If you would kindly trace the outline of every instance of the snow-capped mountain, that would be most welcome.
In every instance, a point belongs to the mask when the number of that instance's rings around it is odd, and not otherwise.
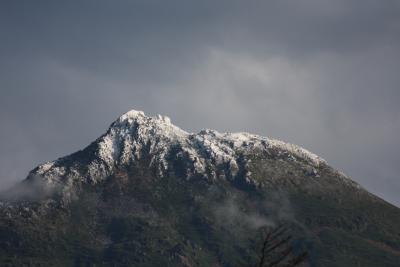
[[[32,170],[26,179],[0,198],[0,266],[214,266],[219,267],[248,266],[256,262],[262,229],[286,222],[293,232],[292,248],[308,251],[310,256],[305,266],[332,266],[397,267],[400,260],[400,210],[368,192],[341,172],[334,169],[324,160],[303,148],[277,140],[246,133],[222,133],[212,130],[203,130],[198,133],[189,133],[172,124],[166,116],[147,117],[143,112],[133,110],[124,114],[111,124],[107,132],[81,151],[41,165]]]
[[[298,161],[308,166],[309,173],[318,177],[318,168],[322,166],[328,166],[326,161],[305,149],[295,145],[272,139],[248,133],[220,133],[214,130],[203,130],[198,133],[189,133],[172,124],[170,118],[159,115],[155,117],[146,116],[142,111],[131,110],[118,118],[110,127],[106,133],[84,150],[63,158],[40,165],[30,173],[28,179],[43,179],[47,184],[65,185],[65,190],[77,183],[85,182],[96,183],[103,180],[114,173],[116,169],[122,168],[138,162],[143,158],[149,159],[149,168],[155,169],[159,177],[167,176],[170,171],[174,172],[174,160],[185,160],[185,178],[189,179],[194,176],[201,176],[207,179],[234,179],[240,170],[249,183],[258,183],[252,177],[252,173],[248,168],[250,160],[242,160],[243,156],[253,153],[262,153],[267,155],[276,156],[286,161]],[[357,187],[355,183],[343,174],[339,174],[344,181]],[[81,155],[85,155],[83,161]]]

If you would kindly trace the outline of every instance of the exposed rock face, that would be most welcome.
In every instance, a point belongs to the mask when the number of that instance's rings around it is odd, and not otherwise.
[[[6,201],[0,202],[0,265],[9,266],[113,266],[250,266],[255,260],[260,228],[274,225],[283,221],[291,225],[294,233],[294,246],[309,250],[311,255],[308,263],[314,266],[397,266],[400,258],[400,213],[399,209],[370,194],[344,174],[330,167],[323,159],[300,147],[277,140],[246,133],[221,133],[211,130],[189,133],[172,124],[170,119],[164,116],[150,117],[139,111],[132,110],[118,118],[101,137],[84,149],[68,156],[41,165],[31,171],[26,180],[8,193]]]

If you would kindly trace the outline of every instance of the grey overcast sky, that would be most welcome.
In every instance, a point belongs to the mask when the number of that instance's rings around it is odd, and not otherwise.
[[[68,154],[84,147],[104,132],[112,121],[121,114],[131,109],[143,110],[152,115],[159,113],[170,116],[176,125],[193,132],[207,127],[221,131],[246,131],[280,139],[303,146],[326,159],[330,164],[348,174],[367,189],[400,207],[400,103],[400,0],[308,0],[228,1],[208,0],[196,1],[180,0],[106,1],[100,0],[40,1],[2,0],[0,5],[0,187],[4,189],[16,181],[24,179],[29,171],[38,164]]]

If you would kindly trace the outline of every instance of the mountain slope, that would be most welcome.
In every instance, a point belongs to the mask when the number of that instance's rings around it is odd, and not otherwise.
[[[116,120],[106,133],[86,148],[71,155],[41,165],[31,171],[26,180],[6,194],[0,208],[0,265],[64,266],[249,266],[255,262],[262,228],[284,222],[290,225],[294,236],[293,245],[297,250],[306,249],[310,252],[309,266],[397,266],[400,261],[400,210],[369,193],[343,174],[330,167],[324,160],[302,148],[276,140],[245,133],[220,133],[207,129],[196,134],[188,133],[173,125],[166,116],[150,117],[139,111],[130,111]]]

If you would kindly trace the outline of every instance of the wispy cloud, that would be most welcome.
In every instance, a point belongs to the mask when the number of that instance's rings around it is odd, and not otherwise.
[[[270,194],[267,200],[261,202],[261,205],[253,203],[243,203],[238,195],[230,195],[225,200],[220,203],[215,204],[212,208],[212,211],[218,224],[229,229],[237,229],[239,228],[256,230],[263,227],[273,227],[282,223],[285,222],[295,223],[296,221],[293,210],[288,197],[284,192],[276,192]]]

